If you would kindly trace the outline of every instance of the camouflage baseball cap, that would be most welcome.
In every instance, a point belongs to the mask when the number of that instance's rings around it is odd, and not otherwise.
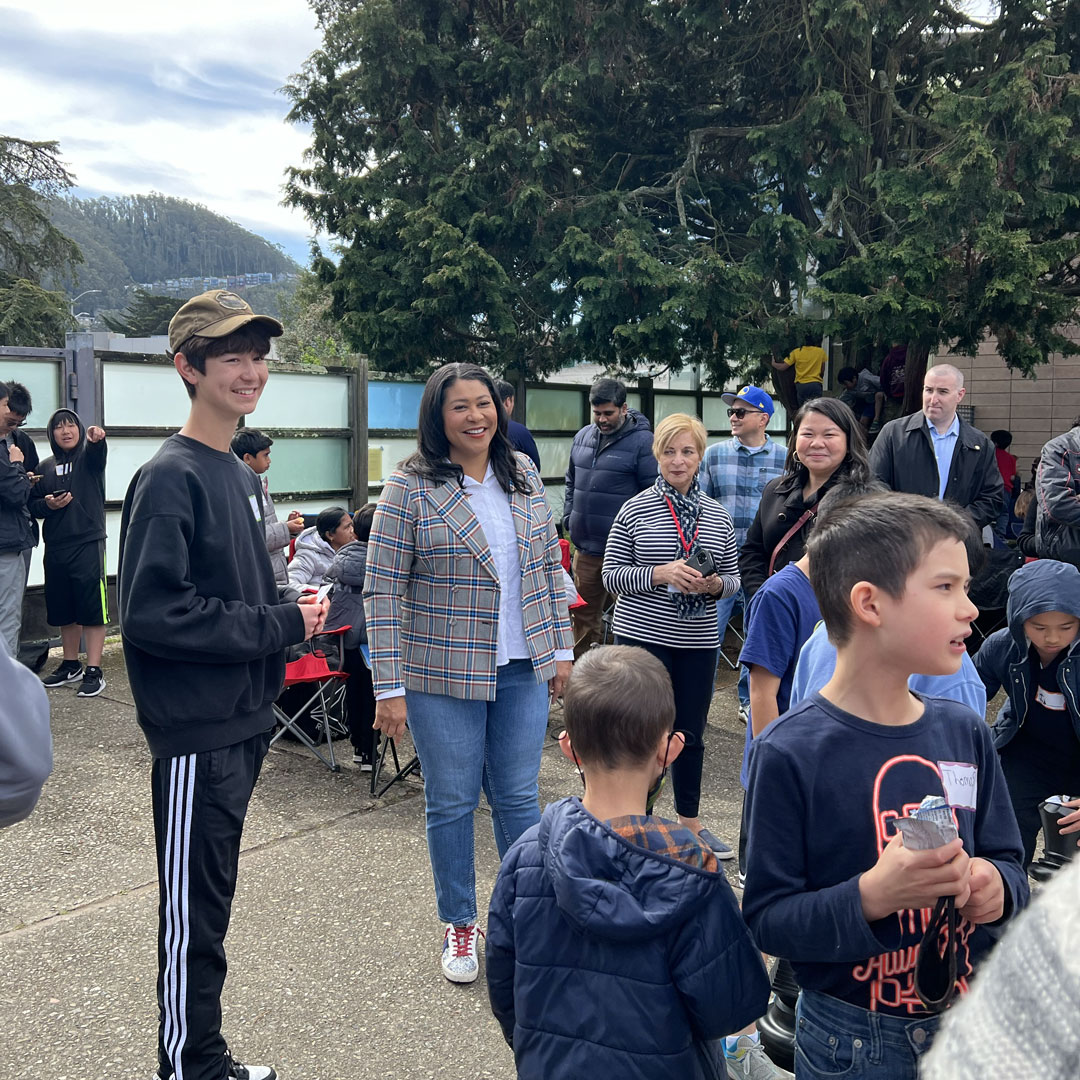
[[[269,316],[255,314],[250,306],[239,296],[227,290],[212,290],[193,297],[184,303],[171,320],[169,326],[169,348],[174,354],[189,337],[196,335],[209,338],[226,337],[250,323],[259,323],[270,337],[280,336],[284,331],[281,323]]]

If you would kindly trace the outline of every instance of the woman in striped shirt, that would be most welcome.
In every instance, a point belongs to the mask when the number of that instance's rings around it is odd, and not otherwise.
[[[693,831],[723,860],[734,856],[731,849],[702,827],[698,817],[703,756],[703,734],[711,697],[719,642],[714,600],[734,595],[740,584],[733,526],[727,510],[699,489],[698,470],[707,442],[705,428],[697,418],[676,413],[661,421],[654,434],[653,451],[660,465],[656,484],[627,501],[617,514],[607,540],[602,573],[605,588],[617,596],[613,624],[616,643],[644,648],[663,662],[671,677],[675,696],[677,729],[686,735],[686,747],[670,768],[679,822]],[[715,571],[704,575],[690,564],[700,551],[710,555]]]

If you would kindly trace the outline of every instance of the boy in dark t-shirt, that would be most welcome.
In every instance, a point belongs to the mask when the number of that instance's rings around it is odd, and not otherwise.
[[[829,635],[838,651],[836,672],[820,692],[776,721],[754,743],[747,803],[749,842],[743,912],[763,951],[790,959],[800,987],[796,1041],[796,1076],[916,1080],[919,1056],[930,1046],[939,1018],[918,996],[915,977],[921,942],[938,898],[953,896],[958,918],[955,940],[945,930],[937,940],[956,955],[956,988],[963,993],[974,964],[992,945],[985,926],[1002,923],[1027,902],[1028,892],[1019,835],[985,720],[958,703],[920,697],[907,690],[911,673],[948,674],[957,671],[976,610],[966,595],[969,577],[964,541],[971,521],[957,509],[924,497],[892,493],[835,501],[821,512],[808,546],[811,579]],[[906,847],[895,820],[910,816],[926,796],[944,797],[958,837],[929,851]]]
[[[323,624],[329,602],[280,603],[265,541],[261,487],[255,474],[230,451],[236,421],[254,411],[268,377],[266,358],[271,337],[283,333],[277,320],[258,315],[236,294],[218,289],[187,300],[169,324],[169,352],[192,402],[188,420],[132,478],[122,510],[118,586],[124,654],[138,718],[153,756],[151,779],[159,879],[158,1080],[275,1080],[270,1066],[243,1066],[233,1060],[221,1032],[221,993],[226,971],[224,944],[235,889],[241,834],[248,803],[269,743],[273,702],[283,686],[285,647],[311,637]]]
[[[1075,658],[1080,647],[1080,571],[1075,566],[1053,560],[1040,560],[1020,568],[1008,580],[1007,626],[991,635],[976,654],[975,665],[991,698],[1004,686],[1009,694],[993,725],[993,739],[1003,768],[1024,846],[1025,866],[1032,861],[1040,825],[1039,804],[1053,794],[1080,795],[1080,669]]]

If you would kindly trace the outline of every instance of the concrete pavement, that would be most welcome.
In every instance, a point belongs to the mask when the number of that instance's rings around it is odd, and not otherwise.
[[[426,850],[422,785],[411,778],[376,800],[368,792],[368,778],[347,762],[336,775],[296,744],[270,752],[255,792],[245,830],[236,902],[227,947],[231,968],[224,992],[224,1030],[239,1061],[274,1064],[283,1080],[419,1080],[425,1078],[513,1080],[513,1058],[488,1007],[485,981],[454,987],[437,967],[441,937]],[[103,665],[108,686],[98,699],[78,699],[70,686],[50,691],[56,767],[33,817],[0,833],[0,1080],[150,1080],[155,1061],[156,882],[149,787],[150,756],[136,722],[119,645],[109,644]],[[737,781],[745,728],[738,722],[733,675],[723,665],[707,731],[702,816],[711,830],[735,845],[742,794]],[[581,791],[575,771],[551,741],[544,750],[540,779],[541,803]],[[477,894],[485,911],[498,865],[488,814],[476,811]],[[669,787],[661,799],[660,812],[674,817]]]

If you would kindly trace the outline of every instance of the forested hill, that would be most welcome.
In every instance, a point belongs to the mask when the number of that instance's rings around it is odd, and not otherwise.
[[[296,273],[298,265],[277,246],[203,206],[181,199],[153,193],[141,195],[57,199],[51,203],[50,217],[58,229],[78,244],[86,261],[79,267],[77,283],[61,283],[78,291],[99,290],[90,309],[122,305],[125,290],[132,285],[185,277],[224,276],[254,272]]]

